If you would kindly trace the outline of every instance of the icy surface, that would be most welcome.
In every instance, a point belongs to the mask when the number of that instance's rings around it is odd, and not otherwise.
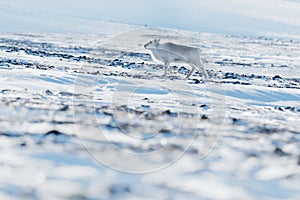
[[[297,199],[300,195],[300,64],[300,41],[257,37],[236,37],[211,34],[181,33],[193,38],[194,45],[203,49],[208,73],[212,81],[205,83],[201,73],[195,73],[189,81],[183,80],[190,68],[185,65],[171,65],[167,79],[162,76],[164,66],[153,61],[148,52],[143,49],[142,45],[154,37],[162,37],[166,34],[157,32],[157,35],[145,35],[136,44],[129,32],[123,36],[109,39],[109,35],[53,34],[0,34],[0,199],[269,199]],[[187,42],[180,38],[166,37],[161,40],[174,40],[183,43]],[[125,172],[148,173],[143,174],[134,174]]]

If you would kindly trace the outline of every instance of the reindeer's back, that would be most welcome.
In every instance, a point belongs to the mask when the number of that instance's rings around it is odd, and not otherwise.
[[[173,51],[179,53],[196,54],[201,52],[202,51],[198,48],[196,48],[188,46],[180,45],[169,42],[165,43],[163,43],[159,45],[162,49]]]

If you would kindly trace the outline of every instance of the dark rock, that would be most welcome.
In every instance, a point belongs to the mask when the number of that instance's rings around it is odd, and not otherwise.
[[[142,108],[150,108],[150,106],[148,105],[141,105]]]
[[[172,132],[168,129],[163,128],[163,129],[160,130],[159,133],[168,134]]]
[[[8,89],[4,89],[0,91],[0,93],[7,94],[11,92],[12,91]]]
[[[201,83],[199,82],[201,81],[197,79],[193,79],[195,84]]]
[[[164,111],[160,114],[163,115],[168,115],[173,117],[177,117],[178,115],[178,113],[171,112],[170,110],[165,110],[167,111]]]
[[[271,79],[273,80],[282,79],[282,77],[278,75],[276,75]]]
[[[56,130],[52,130],[44,134],[45,136],[52,135],[57,135],[55,136],[59,135],[63,135],[64,134]]]
[[[209,119],[207,115],[202,115],[201,118],[203,120]]]
[[[278,67],[286,68],[289,66],[287,65],[281,65]]]
[[[114,115],[112,113],[107,111],[103,111],[104,116],[105,115],[112,116]]]
[[[52,120],[51,123],[56,124],[74,124],[74,121],[62,121]]]
[[[64,105],[61,109],[58,110],[61,111],[65,111],[69,109],[69,106],[68,105]]]
[[[202,108],[208,109],[209,107],[205,104],[200,105],[201,109]]]
[[[22,147],[24,147],[28,145],[24,142],[19,145]]]
[[[46,90],[45,93],[48,95],[52,95],[53,94],[50,90]]]
[[[180,73],[185,74],[189,71],[186,67],[182,66],[181,66],[178,71]]]
[[[247,125],[247,122],[243,120],[236,118],[232,118],[232,123],[235,125]]]
[[[284,111],[283,108],[279,106],[278,106],[273,107],[277,110]]]
[[[288,154],[281,149],[282,148],[277,147],[274,149],[274,153],[277,155],[282,156],[287,156]]]
[[[1,133],[0,131],[0,136],[13,137],[21,137],[22,135],[23,134],[15,133]]]
[[[227,79],[232,78],[230,79],[235,78],[236,78],[236,75],[233,73],[228,72],[226,73],[225,74],[225,78]]]
[[[73,94],[69,92],[65,91],[62,91],[58,93],[62,96],[73,96]]]
[[[110,66],[123,66],[124,64],[125,63],[121,60],[117,59],[113,60],[109,65]]]
[[[165,114],[170,115],[171,113],[171,111],[169,110],[165,110],[167,111],[163,111],[162,114]]]
[[[232,118],[233,123],[235,123],[239,121],[240,121],[240,119],[234,118]]]
[[[220,65],[222,66],[225,66],[225,63],[221,61],[218,61],[214,63]]]

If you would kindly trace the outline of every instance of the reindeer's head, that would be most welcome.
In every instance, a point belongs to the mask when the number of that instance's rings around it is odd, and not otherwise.
[[[144,45],[144,48],[148,49],[153,48],[157,48],[159,44],[160,40],[161,39],[156,39],[152,41],[151,41]]]

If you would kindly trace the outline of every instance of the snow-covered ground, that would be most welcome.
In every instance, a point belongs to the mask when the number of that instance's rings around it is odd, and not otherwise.
[[[300,6],[299,0],[238,1],[234,0],[202,1],[196,0],[108,1],[88,0],[84,1],[54,0],[47,2],[36,0],[11,0],[0,3],[0,200],[21,199],[94,199],[265,199],[299,199],[300,191]],[[194,73],[190,80],[183,80],[190,68],[183,64],[171,64],[167,78],[162,77],[163,66],[153,60],[143,45],[153,39],[159,39],[201,48],[210,81],[204,82],[201,72]],[[144,25],[152,27],[167,27],[172,29],[148,28]]]
[[[23,34],[1,33],[0,41],[0,199],[189,199],[297,199],[300,195],[300,64],[300,41],[293,39],[279,39],[264,37],[239,37],[214,34],[147,28],[140,29],[130,25],[102,22],[105,31],[101,34],[41,34]],[[207,62],[205,65],[211,80],[205,83],[200,73],[195,73],[190,81],[183,80],[189,69],[188,65],[172,64],[167,78],[162,78],[163,66],[152,59],[142,45],[154,38],[200,47]],[[129,32],[112,36],[111,32],[125,31]]]

